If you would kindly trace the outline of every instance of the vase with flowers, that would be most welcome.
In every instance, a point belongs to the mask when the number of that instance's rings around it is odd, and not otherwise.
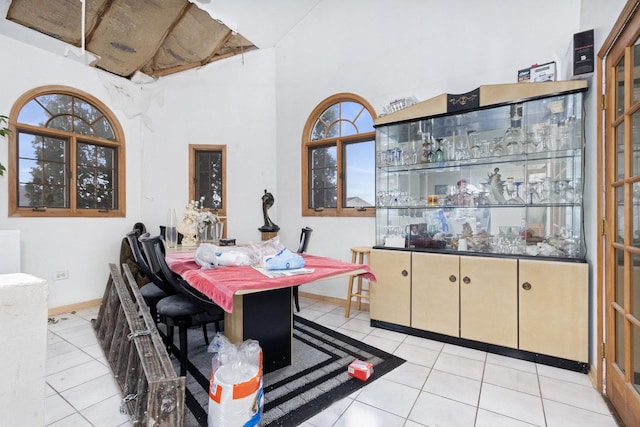
[[[204,201],[203,197],[198,201],[192,200],[186,205],[182,220],[177,229],[183,235],[182,246],[194,246],[200,243],[206,242],[209,238],[209,232],[211,225],[217,223],[218,219],[217,215],[207,210],[203,209]]]

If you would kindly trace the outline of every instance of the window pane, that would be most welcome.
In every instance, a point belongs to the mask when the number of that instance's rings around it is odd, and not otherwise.
[[[326,124],[319,119],[320,120],[317,120],[313,127],[312,132],[310,139],[312,141],[316,141],[324,139],[325,137]]]
[[[81,119],[76,117],[75,119],[74,117],[74,133],[84,135],[88,135],[93,136],[93,131],[91,127],[86,122]]]
[[[618,233],[617,231],[616,241],[620,243],[624,243],[624,187],[621,186],[616,189],[616,206],[618,211],[617,222],[617,227]]]
[[[617,110],[616,113],[616,117],[620,117],[624,111],[624,57],[616,67],[617,80],[616,93],[616,106]]]
[[[48,120],[50,116],[39,103],[35,100],[31,100],[22,108],[18,116],[17,122],[33,125],[45,127]]]
[[[637,68],[640,64],[640,48],[639,39],[635,43],[632,50],[632,60],[634,65],[633,70],[633,103],[637,102],[640,98],[640,70]]]
[[[73,111],[74,115],[80,118],[84,121],[88,123],[92,123],[102,117],[102,113],[90,104],[85,101],[78,98],[74,98],[74,107]]]
[[[617,172],[618,180],[624,179],[624,170],[625,166],[624,161],[624,126],[625,125],[621,124],[617,126],[616,132],[617,154],[616,158],[617,166]]]
[[[632,186],[633,195],[632,212],[631,224],[632,230],[632,242],[628,243],[636,247],[640,247],[640,182],[635,182]]]
[[[327,125],[329,125],[340,118],[340,111],[339,104],[335,104],[328,108],[321,114],[320,119]]]
[[[344,155],[346,172],[345,181],[346,197],[345,206],[350,207],[369,207],[374,206],[375,198],[374,199],[375,177],[374,169],[375,159],[375,141],[366,141],[368,142],[354,143],[345,146],[345,155]]]
[[[615,314],[615,322],[614,324],[616,337],[615,338],[615,354],[615,362],[617,366],[622,372],[626,371],[625,365],[624,342],[625,344],[624,333],[624,320],[623,316],[620,312],[616,311]]]
[[[330,146],[311,149],[310,181],[311,181],[310,195],[309,199],[311,204],[310,208],[329,207],[337,207],[337,151],[335,146]]]
[[[640,175],[640,112],[636,111],[632,117],[633,124],[632,131],[633,157],[633,175]],[[623,127],[622,125],[618,127]]]
[[[18,206],[23,207],[68,207],[68,201],[65,190],[67,182],[66,148],[67,144],[66,140],[29,134],[21,132],[18,136]]]
[[[48,128],[56,129],[68,132],[72,132],[72,116],[68,115],[62,115],[53,118],[49,123]]]
[[[44,108],[48,111],[50,115],[55,116],[62,114],[72,114],[72,96],[64,94],[49,94],[37,97],[36,100],[42,104]]]
[[[108,210],[115,209],[115,171],[114,167],[115,149],[86,143],[78,143],[76,153],[77,158],[76,201],[78,209],[99,209]]]
[[[103,117],[97,121],[94,125],[94,130],[97,137],[112,141],[115,141],[115,134],[111,125],[106,118]]]
[[[632,257],[633,269],[632,267],[631,290],[631,295],[637,296],[640,292],[640,256],[634,254]],[[634,297],[636,298],[631,298],[631,314],[635,317],[640,319],[640,298]]]
[[[624,306],[624,251],[617,249],[615,253],[617,264],[617,268],[615,272],[615,300],[619,305]]]
[[[340,122],[341,126],[341,135],[344,136],[357,135],[358,131],[352,122],[343,120]]]
[[[365,133],[372,132],[375,130],[373,126],[373,119],[367,110],[365,109],[358,118],[355,123],[359,133]]]
[[[224,208],[222,204],[223,198],[223,188],[222,151],[213,151],[196,151],[196,181],[195,196],[199,201],[204,196],[204,207],[207,209],[220,210]]]

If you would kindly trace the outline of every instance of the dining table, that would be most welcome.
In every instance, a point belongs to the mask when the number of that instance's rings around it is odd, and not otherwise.
[[[167,249],[165,258],[172,271],[179,275],[191,286],[209,298],[225,311],[224,326],[224,334],[232,343],[239,343],[249,339],[257,340],[262,348],[264,374],[291,365],[293,349],[293,311],[292,288],[307,283],[356,275],[375,282],[375,277],[368,264],[356,264],[332,258],[307,254],[300,254],[304,261],[304,268],[291,270],[266,270],[259,266],[244,265],[232,266],[203,267],[195,261],[195,248],[178,248]]]

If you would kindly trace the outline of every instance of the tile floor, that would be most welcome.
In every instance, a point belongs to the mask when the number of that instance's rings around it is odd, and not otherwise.
[[[301,316],[363,341],[407,360],[405,364],[346,398],[304,423],[303,427],[349,426],[413,427],[424,426],[479,426],[501,427],[536,426],[587,427],[591,426],[614,427],[618,425],[601,396],[592,386],[586,375],[393,332],[370,327],[368,313],[352,310],[350,318],[345,320],[343,307],[301,298]],[[129,426],[128,417],[119,412],[120,395],[89,321],[98,314],[96,309],[56,316],[57,323],[49,323],[47,348],[45,425],[53,427],[72,426]]]

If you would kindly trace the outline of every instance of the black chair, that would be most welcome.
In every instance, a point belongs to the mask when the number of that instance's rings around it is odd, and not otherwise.
[[[140,229],[134,229],[126,234],[126,238],[129,244],[134,260],[141,272],[150,282],[140,287],[141,293],[155,322],[158,323],[157,304],[160,300],[175,293],[172,288],[168,286],[158,277],[151,271],[146,259],[143,256],[138,237],[139,239]]]
[[[305,227],[301,230],[299,249],[298,247],[297,253],[302,253],[306,252],[311,232],[314,231],[309,227]],[[300,310],[299,303],[299,295],[298,290],[299,286],[293,286],[293,295],[295,307],[297,312],[301,311]]]
[[[174,338],[174,328],[178,326],[179,336],[179,347],[180,375],[185,377],[187,370],[188,356],[187,328],[201,326],[207,346],[209,342],[206,328],[209,323],[214,323],[217,331],[221,331],[220,323],[224,318],[224,310],[186,283],[182,278],[171,271],[165,260],[165,248],[161,236],[150,237],[144,236],[139,239],[149,262],[150,269],[175,291],[174,295],[167,296],[157,303],[157,310],[160,321],[167,326],[166,343],[170,349]]]

